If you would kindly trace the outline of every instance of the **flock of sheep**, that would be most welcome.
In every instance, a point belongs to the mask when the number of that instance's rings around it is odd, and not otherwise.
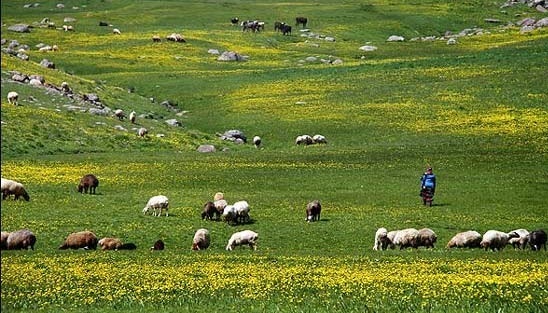
[[[447,248],[483,248],[486,250],[499,251],[503,249],[506,245],[511,244],[514,248],[525,249],[528,243],[533,251],[537,251],[543,247],[546,252],[547,233],[543,230],[537,230],[530,232],[524,229],[518,229],[507,233],[495,230],[489,230],[483,236],[477,231],[469,231],[457,233],[446,245]],[[424,228],[419,230],[412,228],[392,231],[388,232],[386,228],[379,228],[375,235],[373,250],[385,250],[388,248],[394,249],[396,245],[401,249],[409,247],[417,248],[423,246],[427,248],[433,248],[437,240],[437,236],[434,231],[428,228]]]

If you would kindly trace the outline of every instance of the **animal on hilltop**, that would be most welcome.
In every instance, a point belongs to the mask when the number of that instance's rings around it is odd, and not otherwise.
[[[1,185],[2,199],[4,200],[8,198],[12,195],[14,195],[14,199],[17,200],[21,197],[26,201],[30,201],[30,197],[24,186],[24,185],[19,182],[12,180],[1,178]]]
[[[89,190],[89,194],[96,194],[96,189],[99,185],[99,181],[95,175],[91,174],[85,174],[81,179],[78,185],[77,189],[79,193],[88,193]]]
[[[82,232],[77,232],[69,234],[62,245],[58,247],[60,250],[73,249],[78,249],[82,248],[86,250],[92,249],[96,250],[98,243],[98,238],[93,232],[89,231],[80,231]]]
[[[208,230],[203,228],[197,230],[194,236],[191,249],[194,250],[204,250],[208,248],[210,244],[210,234]]]
[[[472,230],[458,233],[452,237],[450,241],[447,243],[446,248],[476,248],[480,247],[480,244],[482,240],[482,235],[476,231]]]
[[[257,248],[258,233],[254,232],[250,230],[246,230],[238,232],[237,232],[233,234],[230,238],[226,247],[227,252],[228,251],[232,251],[236,246],[245,245],[249,245],[250,249],[256,250]]]
[[[161,216],[162,211],[165,211],[166,217],[168,216],[169,202],[168,198],[166,196],[160,195],[156,195],[158,196],[154,196],[149,199],[146,205],[143,209],[143,214],[147,214],[148,212],[152,212],[152,216],[157,216],[157,217]]]

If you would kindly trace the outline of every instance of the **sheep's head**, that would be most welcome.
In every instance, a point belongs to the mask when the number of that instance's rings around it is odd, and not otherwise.
[[[515,238],[519,238],[520,236],[517,232],[513,231],[509,233],[508,234],[508,239]]]

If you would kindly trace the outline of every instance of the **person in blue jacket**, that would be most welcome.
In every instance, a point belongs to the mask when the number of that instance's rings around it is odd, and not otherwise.
[[[421,197],[424,191],[431,191],[432,195],[434,195],[436,187],[436,178],[435,174],[433,174],[432,168],[428,167],[425,173],[422,175],[421,180]]]

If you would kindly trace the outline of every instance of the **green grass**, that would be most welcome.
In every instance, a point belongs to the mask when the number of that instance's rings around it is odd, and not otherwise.
[[[517,251],[448,250],[443,247],[456,232],[473,229],[479,231],[547,228],[548,222],[548,115],[546,89],[548,34],[544,28],[522,35],[517,28],[484,23],[484,18],[497,18],[507,23],[526,17],[543,18],[542,14],[523,5],[500,9],[500,4],[480,0],[454,3],[383,1],[310,2],[244,1],[64,1],[65,9],[55,9],[56,1],[45,1],[35,8],[24,8],[25,1],[2,1],[2,24],[35,23],[48,16],[59,28],[67,16],[76,18],[75,33],[35,27],[27,35],[10,32],[2,26],[2,38],[30,45],[28,63],[2,53],[2,176],[24,183],[31,196],[31,202],[2,201],[2,231],[29,228],[39,237],[35,251],[2,251],[2,312],[88,312],[221,312],[390,312],[543,312],[547,304],[547,252]],[[151,114],[154,119],[139,119],[135,126],[126,121],[66,109],[67,105],[87,106],[45,90],[9,81],[10,71],[43,75],[48,83],[59,85],[66,80],[77,94],[96,93],[109,108]],[[434,250],[372,251],[374,233],[378,227],[391,229],[430,227],[439,235]],[[201,207],[218,191],[223,191],[229,202],[245,199],[250,203],[252,224],[235,226],[200,220]],[[113,236],[138,245],[137,251],[60,251],[56,249],[70,232],[89,229],[100,237]],[[272,32],[274,20],[293,24],[295,15],[308,16],[311,32],[336,37],[336,42],[302,38],[296,26],[291,37]],[[423,207],[418,196],[419,177],[426,165],[432,165],[439,181],[434,207]],[[229,253],[224,248],[232,232],[249,228],[260,234],[257,252],[242,248]],[[485,28],[486,34],[461,38],[454,47],[443,42],[408,41],[413,37],[439,35],[474,27]],[[248,137],[260,134],[264,143],[262,149],[220,141],[215,135],[229,129],[242,129]],[[170,217],[143,216],[141,211],[147,200],[158,193],[170,197]],[[209,49],[232,50],[251,56],[248,62],[223,64],[207,53]],[[94,172],[101,182],[96,196],[77,194],[76,187],[80,176]],[[230,24],[230,17],[266,20],[266,32],[252,34]],[[210,230],[213,244],[207,251],[190,252],[193,233],[202,227]],[[304,223],[304,207],[315,198],[323,203],[322,220],[317,223]],[[328,145],[303,147],[295,146],[294,137],[306,133],[326,135]],[[152,35],[165,36],[173,32],[183,33],[188,43],[152,43]],[[300,62],[308,56],[342,58],[343,65]],[[204,155],[195,151],[198,144],[213,143],[220,152]],[[40,42],[59,45],[58,52],[40,53],[34,46]],[[5,99],[10,90],[19,92],[21,107],[10,106]],[[166,252],[152,253],[148,248],[160,237],[166,242]],[[185,114],[181,116],[158,104],[169,99]],[[38,64],[45,57],[55,62],[57,70],[42,69]],[[98,21],[107,21],[123,33],[113,36],[111,27],[98,27]],[[357,49],[368,42],[380,48],[368,54]],[[135,127],[148,128],[149,138],[137,138]],[[392,34],[406,37],[403,43],[384,42]],[[163,121],[176,117],[184,127],[170,127]],[[119,124],[129,131],[113,130]]]

